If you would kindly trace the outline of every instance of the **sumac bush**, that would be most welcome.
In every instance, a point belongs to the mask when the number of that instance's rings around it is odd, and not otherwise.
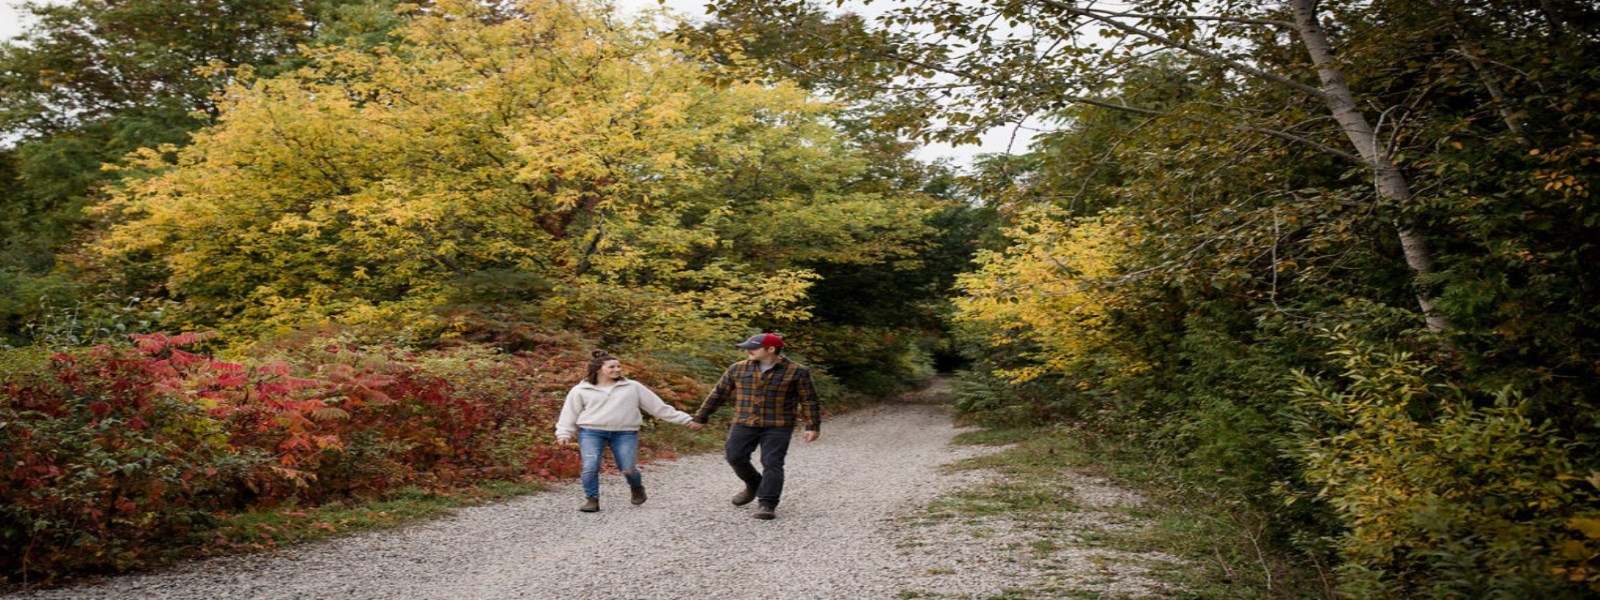
[[[144,338],[137,349],[101,347],[81,352],[55,354],[30,366],[12,365],[0,392],[0,555],[0,568],[9,575],[47,574],[67,569],[125,568],[138,562],[140,545],[206,525],[211,507],[227,493],[218,486],[252,469],[263,458],[256,450],[232,447],[224,421],[215,417],[204,392],[193,385],[214,369],[208,359],[171,348],[167,339]],[[175,345],[196,342],[203,336],[187,335],[169,340]]]

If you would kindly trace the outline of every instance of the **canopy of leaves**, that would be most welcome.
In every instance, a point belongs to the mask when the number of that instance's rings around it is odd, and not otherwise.
[[[0,337],[21,340],[24,328],[52,318],[50,306],[69,306],[81,300],[60,293],[72,277],[69,261],[58,260],[89,227],[83,208],[115,174],[101,169],[136,148],[187,143],[189,132],[214,121],[218,111],[212,97],[228,83],[233,68],[252,65],[262,72],[274,72],[295,61],[301,45],[370,41],[398,23],[389,0],[128,0],[76,0],[22,5],[34,17],[31,27],[16,39],[0,44],[0,138],[5,166],[0,168],[0,278],[16,296],[0,303]]]
[[[234,85],[221,100],[221,120],[184,149],[147,150],[127,167],[132,177],[103,210],[116,224],[99,245],[107,261],[150,261],[161,268],[152,285],[182,301],[181,322],[256,334],[326,320],[373,326],[404,323],[423,335],[441,334],[452,322],[440,309],[474,299],[523,307],[523,317],[550,324],[569,323],[663,348],[720,337],[754,319],[800,319],[811,274],[801,263],[868,264],[910,255],[927,233],[921,221],[931,206],[913,196],[891,197],[845,189],[864,165],[824,123],[830,109],[791,85],[707,85],[703,71],[672,46],[571,2],[531,2],[506,15],[466,2],[447,2],[417,13],[390,44],[316,49],[302,70]]]

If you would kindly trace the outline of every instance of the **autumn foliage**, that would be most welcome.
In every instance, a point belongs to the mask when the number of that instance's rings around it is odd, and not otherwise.
[[[0,568],[9,576],[46,576],[65,571],[128,568],[151,558],[146,545],[165,546],[201,536],[221,515],[286,503],[305,507],[329,501],[380,497],[402,486],[441,486],[463,481],[573,476],[577,467],[575,452],[554,448],[551,427],[566,388],[583,372],[584,351],[553,337],[543,346],[511,356],[473,345],[426,353],[392,348],[360,349],[333,335],[311,335],[277,346],[266,357],[234,363],[184,349],[210,335],[137,335],[135,347],[102,347],[35,357],[34,364],[9,366],[0,400],[0,454],[8,460],[0,478]],[[629,367],[670,401],[687,408],[701,390],[688,376],[653,370],[647,360]]]
[[[1133,221],[1113,215],[1073,221],[1060,211],[1042,206],[1017,216],[1015,225],[1004,232],[1010,243],[1003,251],[981,251],[975,261],[977,268],[957,280],[965,295],[956,299],[956,318],[968,326],[967,333],[988,347],[1016,355],[1015,366],[1000,367],[995,374],[1024,383],[1046,374],[1093,368],[1109,379],[1133,376],[1149,368],[1129,344],[1110,333],[1109,314],[1129,301],[1115,292],[1116,281],[1123,273],[1134,241],[1141,234]]]
[[[268,79],[245,70],[221,95],[222,120],[185,147],[148,148],[124,165],[126,176],[110,201],[97,208],[111,225],[95,245],[95,269],[145,272],[152,277],[130,285],[155,286],[182,299],[167,322],[257,337],[325,323],[403,333],[415,340],[447,335],[460,325],[446,314],[474,301],[515,306],[524,319],[552,326],[603,327],[651,348],[687,350],[755,320],[794,322],[806,319],[805,292],[816,277],[811,263],[869,265],[914,256],[928,230],[920,220],[931,208],[918,194],[859,191],[851,186],[867,165],[826,122],[831,107],[788,83],[739,82],[714,86],[687,49],[653,37],[636,24],[604,19],[583,4],[536,0],[503,15],[488,5],[455,0],[416,10],[384,47],[323,47],[310,52],[307,67]]]

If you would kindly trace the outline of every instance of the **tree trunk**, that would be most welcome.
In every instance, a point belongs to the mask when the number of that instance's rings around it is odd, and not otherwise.
[[[1531,140],[1520,124],[1517,113],[1515,112],[1493,72],[1483,61],[1475,49],[1465,41],[1463,35],[1463,40],[1460,45],[1460,52],[1468,60],[1470,65],[1479,76],[1481,82],[1490,96],[1497,113],[1502,119],[1509,131],[1518,138],[1520,144],[1529,145]]]
[[[1358,108],[1347,82],[1334,56],[1331,45],[1317,15],[1317,0],[1289,0],[1299,35],[1309,53],[1322,85],[1323,98],[1334,118],[1370,169],[1378,195],[1401,206],[1412,197],[1409,182],[1382,147],[1370,122]],[[1425,240],[1404,223],[1397,223],[1397,231],[1408,266],[1420,277],[1433,273],[1432,260]],[[1430,294],[1419,285],[1415,293],[1430,331],[1441,332],[1448,328],[1447,320],[1436,309]]]

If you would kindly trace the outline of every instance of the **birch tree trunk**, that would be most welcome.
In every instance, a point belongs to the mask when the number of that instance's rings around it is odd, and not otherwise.
[[[1409,182],[1379,142],[1372,124],[1358,108],[1318,16],[1317,0],[1287,0],[1294,15],[1296,29],[1312,60],[1320,80],[1323,99],[1338,124],[1371,170],[1377,195],[1402,205],[1412,197]],[[1397,231],[1407,265],[1420,277],[1434,272],[1431,257],[1426,241],[1402,221],[1397,224]],[[1437,311],[1431,295],[1419,286],[1415,293],[1430,331],[1441,332],[1448,328],[1447,319]]]
[[[1486,65],[1477,51],[1464,41],[1463,35],[1463,41],[1460,46],[1460,52],[1468,60],[1470,65],[1478,75],[1481,82],[1490,96],[1497,114],[1499,115],[1509,131],[1524,145],[1530,144],[1531,140],[1518,120],[1518,116],[1490,67]]]

